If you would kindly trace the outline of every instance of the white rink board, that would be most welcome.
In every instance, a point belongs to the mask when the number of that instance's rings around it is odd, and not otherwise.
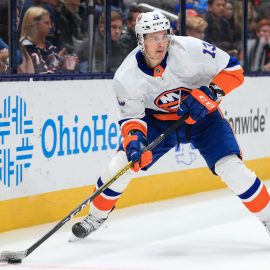
[[[0,185],[0,200],[5,200],[87,185],[94,184],[100,173],[119,145],[120,133],[117,121],[118,110],[115,98],[111,88],[112,80],[93,80],[81,81],[59,81],[15,82],[1,83],[0,102],[0,142],[1,146],[0,159],[1,176]],[[239,118],[241,123],[241,131],[237,137],[244,154],[244,159],[251,160],[270,156],[270,122],[268,109],[270,102],[270,93],[267,88],[269,80],[268,76],[259,78],[246,78],[246,84],[223,99],[221,106],[227,117],[232,119]],[[180,151],[177,152],[173,149],[156,164],[145,175],[150,175],[207,166],[196,150],[189,145],[181,145]],[[68,132],[71,140],[67,144],[67,136]],[[243,133],[244,121],[247,129]],[[247,128],[250,122],[254,128]],[[162,166],[157,165],[162,162]]]
[[[108,162],[109,157],[118,146],[119,142],[119,129],[116,120],[115,112],[117,107],[114,103],[115,99],[110,88],[111,84],[111,80],[101,80],[97,81],[58,81],[7,83],[1,83],[1,104],[9,95],[15,101],[16,96],[20,96],[27,104],[27,116],[32,119],[34,133],[30,136],[32,145],[34,146],[30,168],[24,169],[23,181],[17,187],[13,176],[10,187],[2,183],[0,193],[1,199],[8,199],[53,191],[86,185],[94,183],[104,164]],[[67,135],[60,136],[61,131],[60,124],[62,121],[62,135],[65,127],[69,129],[70,137],[70,145],[71,153],[67,154]],[[10,143],[6,140],[5,147],[15,149],[15,145],[20,143],[21,138],[14,138]],[[110,142],[115,149],[110,151],[106,150],[102,150],[102,147],[109,149],[109,140],[108,136],[110,124],[114,124],[115,129],[111,129]],[[96,122],[97,128],[105,130],[102,135],[97,135],[97,140],[94,144],[94,126]],[[91,145],[88,150],[89,136],[89,129],[91,134]],[[48,153],[45,154],[42,148],[42,141],[46,148]],[[60,149],[60,138],[63,138],[63,149]],[[81,137],[83,137],[84,152],[82,151],[81,142]],[[13,133],[15,133],[15,129],[14,125],[10,124]],[[77,133],[77,140],[74,139]],[[12,107],[16,107],[15,103]],[[117,133],[116,137],[113,133]],[[103,137],[105,141],[103,144]]]

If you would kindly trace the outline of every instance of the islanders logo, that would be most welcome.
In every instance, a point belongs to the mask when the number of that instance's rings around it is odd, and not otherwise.
[[[0,101],[0,184],[10,187],[15,186],[19,186],[23,181],[25,169],[30,168],[33,150],[33,145],[31,145],[30,138],[33,133],[33,122],[27,114],[27,106],[25,101],[19,96],[9,96],[3,100],[2,105]]]
[[[192,91],[191,90],[183,87],[179,87],[179,88],[168,90],[162,93],[156,98],[154,102],[156,106],[166,111],[171,113],[175,113],[178,109],[181,102],[186,96],[188,94]]]

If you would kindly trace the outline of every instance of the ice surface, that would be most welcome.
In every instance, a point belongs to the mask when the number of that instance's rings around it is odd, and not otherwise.
[[[21,269],[76,270],[172,270],[176,269],[191,270],[226,270],[230,269],[245,270],[259,270],[270,269],[270,238],[266,232],[264,226],[258,221],[256,217],[248,212],[237,197],[232,194],[229,190],[225,189],[154,203],[136,206],[112,212],[106,225],[86,239],[70,243],[68,241],[71,236],[70,228],[78,219],[72,220],[40,246],[19,265],[0,265],[0,269],[8,269],[17,270]],[[24,250],[29,247],[53,227],[56,223],[8,232],[0,234],[0,251],[7,250],[11,251]]]

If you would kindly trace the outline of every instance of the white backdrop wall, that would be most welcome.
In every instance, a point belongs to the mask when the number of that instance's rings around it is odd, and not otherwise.
[[[111,88],[112,80],[91,80],[89,81],[59,81],[1,82],[0,95],[0,200],[6,200],[54,191],[94,184],[101,171],[106,165],[118,146],[121,138],[117,120],[118,110],[116,100]],[[234,128],[245,159],[249,160],[270,157],[270,130],[269,107],[270,102],[269,77],[247,78],[244,85],[224,98],[221,105],[222,110]],[[189,144],[172,150],[148,171],[143,175],[150,175],[202,167],[206,166],[198,151]]]

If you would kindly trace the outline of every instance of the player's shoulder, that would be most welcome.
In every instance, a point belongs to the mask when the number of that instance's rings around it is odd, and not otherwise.
[[[206,41],[194,37],[188,36],[173,36],[172,38],[171,49],[173,54],[176,54],[180,47],[180,49],[186,54],[189,56],[191,62],[197,63],[200,62],[205,62],[209,64],[212,62],[218,61],[227,62],[229,61],[229,55],[224,51]]]
[[[198,59],[203,46],[202,44],[202,40],[197,39],[189,36],[172,36],[171,43],[169,49],[169,59],[170,63],[182,63],[182,65],[186,66],[190,64],[197,63],[199,59]],[[196,55],[196,57],[193,56]]]
[[[189,36],[172,36],[171,45],[172,49],[178,49],[179,47],[186,51],[192,51],[201,50],[206,42],[197,38]]]
[[[137,67],[138,66],[136,58],[136,54],[139,50],[138,46],[137,48],[130,52],[130,53],[124,60],[120,66],[117,70],[114,76],[114,81],[118,81],[122,83],[121,84],[125,85],[126,84],[130,85],[129,84],[133,83],[132,81],[137,78],[138,74]]]

